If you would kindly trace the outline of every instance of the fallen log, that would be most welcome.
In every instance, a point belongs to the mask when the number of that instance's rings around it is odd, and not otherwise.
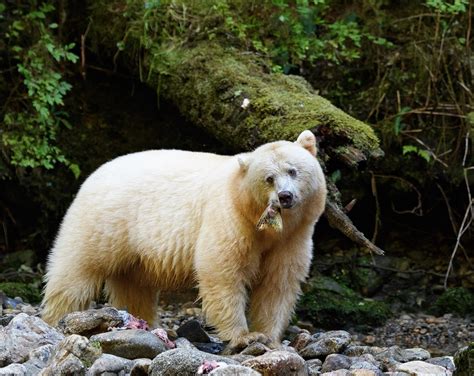
[[[352,117],[323,98],[301,77],[271,72],[271,62],[260,55],[227,45],[229,41],[222,37],[211,40],[197,27],[195,20],[182,24],[182,29],[196,27],[194,33],[178,36],[165,41],[162,34],[166,25],[167,5],[163,5],[155,12],[146,12],[142,1],[109,1],[101,0],[92,2],[90,8],[91,25],[90,36],[96,51],[116,51],[113,61],[118,62],[117,58],[144,82],[158,92],[160,98],[171,101],[184,117],[213,136],[234,151],[246,151],[264,143],[282,139],[293,140],[305,129],[313,131],[318,138],[320,148],[319,157],[324,165],[334,158],[353,168],[361,161],[381,154],[378,139],[370,126]],[[370,242],[352,223],[336,200],[330,199],[327,205],[327,215],[329,222],[352,240],[378,254],[383,252]],[[187,19],[194,20],[188,9]],[[174,13],[182,8],[173,8]]]

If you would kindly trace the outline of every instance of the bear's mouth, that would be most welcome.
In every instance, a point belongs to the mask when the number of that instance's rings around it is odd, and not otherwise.
[[[283,223],[281,215],[281,207],[279,201],[271,201],[260,217],[256,227],[258,231],[262,231],[270,228],[278,232],[281,232],[283,228]]]

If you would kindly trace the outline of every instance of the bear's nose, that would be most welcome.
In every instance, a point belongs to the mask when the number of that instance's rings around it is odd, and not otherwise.
[[[282,207],[287,209],[292,207],[293,205],[293,194],[289,191],[282,191],[278,193],[279,200]]]

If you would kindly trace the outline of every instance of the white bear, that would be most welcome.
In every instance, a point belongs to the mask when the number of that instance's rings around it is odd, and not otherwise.
[[[323,212],[326,198],[326,185],[324,175],[316,157],[316,139],[310,131],[303,131],[296,142],[280,141],[265,144],[252,152],[231,156],[175,150],[157,150],[134,153],[117,158],[101,166],[84,182],[66,214],[48,260],[42,317],[48,322],[55,325],[61,317],[69,312],[86,309],[104,288],[110,303],[148,321],[154,320],[158,292],[197,284],[206,320],[215,327],[220,337],[235,346],[245,345],[251,341],[264,339],[277,343],[288,323],[300,291],[300,284],[307,277],[312,257],[312,238],[315,224]],[[262,221],[276,219],[279,225],[262,226]]]

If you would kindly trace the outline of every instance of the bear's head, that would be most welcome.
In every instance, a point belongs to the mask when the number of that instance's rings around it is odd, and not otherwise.
[[[315,137],[311,131],[307,130],[300,134],[296,142],[282,141],[273,142],[261,146],[252,152],[239,155],[238,159],[242,176],[243,186],[254,202],[258,207],[257,211],[266,207],[279,211],[283,214],[303,205],[307,200],[311,200],[318,195],[325,197],[326,187],[323,173],[316,158],[317,150]]]

